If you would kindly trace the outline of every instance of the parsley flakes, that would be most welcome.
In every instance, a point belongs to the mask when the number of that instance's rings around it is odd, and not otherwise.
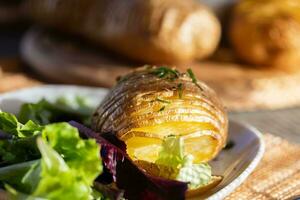
[[[154,69],[153,68],[152,74],[156,75],[159,78],[164,78],[168,79],[172,81],[180,77],[178,76],[180,75],[178,71],[176,70],[165,67],[159,67]]]
[[[183,85],[184,84],[180,83],[177,85],[178,89],[178,95],[180,99],[182,99],[183,89]]]

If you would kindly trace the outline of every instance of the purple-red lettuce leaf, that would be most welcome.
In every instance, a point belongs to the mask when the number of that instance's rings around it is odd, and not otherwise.
[[[112,144],[101,135],[86,127],[76,122],[73,121],[69,123],[77,128],[82,135],[86,137],[96,139],[97,143],[101,145],[101,153],[102,159],[104,166],[107,170],[111,174],[112,178],[119,188],[125,190],[125,198],[132,200],[161,200],[165,199],[180,200],[185,199],[185,193],[187,189],[187,183],[150,176],[136,166],[126,153],[116,146]],[[96,180],[102,181],[98,179]]]
[[[123,200],[124,198],[123,199],[124,194],[124,190],[117,188],[115,184],[103,184],[96,182],[94,184],[94,190],[97,190],[95,191],[100,192],[100,194],[110,200]]]
[[[72,126],[76,127],[83,136],[88,138],[92,138],[96,139],[97,143],[101,145],[101,149],[100,151],[104,167],[104,170],[102,174],[98,177],[98,181],[102,182],[103,183],[107,183],[116,182],[116,169],[117,161],[124,159],[124,157],[125,153],[107,140],[102,137],[99,136],[99,134],[81,124],[74,121],[70,121],[72,122],[69,122]]]
[[[112,144],[119,148],[121,150],[125,153],[126,153],[126,144],[121,140],[116,137],[116,135],[109,132],[107,133],[101,133],[101,137],[102,137],[108,141]]]

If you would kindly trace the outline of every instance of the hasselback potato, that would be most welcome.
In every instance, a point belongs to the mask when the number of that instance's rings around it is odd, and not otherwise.
[[[118,83],[109,93],[97,109],[93,116],[92,124],[94,129],[100,132],[115,132],[118,138],[124,141],[127,145],[127,152],[133,160],[144,160],[150,162],[154,162],[157,158],[160,146],[164,138],[168,136],[173,135],[184,138],[185,153],[193,155],[195,164],[211,160],[221,149],[224,145],[227,137],[227,115],[222,106],[214,91],[202,82],[198,81],[190,69],[185,73],[180,73],[176,70],[165,67],[155,67],[147,66],[139,69],[121,78]]]
[[[25,7],[29,15],[37,23],[52,27],[57,28],[63,31],[80,35],[88,39],[95,44],[100,44],[105,46],[113,51],[133,59],[149,63],[172,63],[189,61],[206,57],[212,53],[216,48],[220,38],[220,26],[218,20],[210,10],[199,3],[192,0],[54,0],[27,0]]]
[[[271,66],[290,71],[299,70],[300,60],[300,0],[243,0],[238,3],[234,10],[231,22],[229,35],[233,46],[238,56],[243,60],[251,64],[263,66]]]

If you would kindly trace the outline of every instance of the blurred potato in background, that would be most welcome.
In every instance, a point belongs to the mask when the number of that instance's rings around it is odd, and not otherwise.
[[[235,8],[233,13],[229,35],[234,49],[236,53],[241,59],[250,64],[262,66],[271,66],[289,71],[299,70],[300,66],[300,0],[244,0],[239,2]]]
[[[206,7],[198,2],[191,0],[94,0],[28,0],[26,6],[28,13],[32,18],[37,23],[57,28],[65,32],[74,33],[82,36],[97,44],[101,44],[113,51],[137,61],[141,61],[147,63],[177,63],[188,62],[198,59],[204,58],[212,54],[216,48],[220,39],[221,31],[220,25],[218,20],[213,13]]]

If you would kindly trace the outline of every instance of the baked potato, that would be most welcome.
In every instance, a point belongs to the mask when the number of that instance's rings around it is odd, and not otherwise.
[[[27,0],[25,6],[27,12],[35,22],[41,24],[59,29],[63,31],[80,35],[94,43],[102,45],[111,50],[135,60],[150,63],[175,63],[191,61],[195,59],[200,59],[209,56],[217,47],[220,37],[220,25],[217,19],[209,9],[199,3],[191,0],[102,0]]]
[[[217,97],[214,91],[205,84],[197,80],[190,68],[186,73],[180,73],[176,70],[165,67],[155,67],[147,66],[139,69],[121,78],[118,83],[109,93],[97,109],[93,116],[92,123],[93,128],[101,133],[106,132],[115,132],[118,138],[126,142],[128,155],[134,160],[143,160],[152,163],[157,159],[160,147],[164,138],[170,136],[174,136],[183,138],[185,147],[185,154],[189,154],[193,156],[195,163],[201,163],[206,162],[214,158],[220,150],[224,147],[227,136],[227,128],[228,124],[227,115],[220,101]]]
[[[298,70],[300,65],[300,0],[243,0],[237,4],[234,10],[231,22],[229,36],[237,55],[243,60],[251,64],[262,66],[271,66],[286,70]]]

